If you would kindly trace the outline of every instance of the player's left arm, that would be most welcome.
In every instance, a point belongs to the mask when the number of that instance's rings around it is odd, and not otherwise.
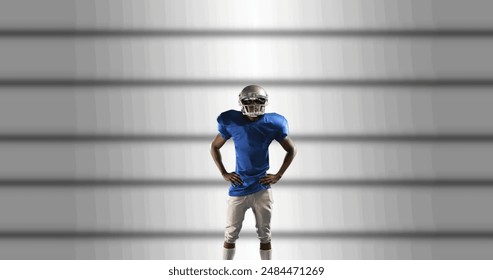
[[[286,152],[286,154],[284,158],[284,160],[279,170],[276,174],[268,174],[260,179],[259,181],[261,184],[268,185],[277,183],[281,178],[292,162],[297,152],[297,151],[296,147],[291,139],[287,135],[283,140],[279,142],[283,148]]]

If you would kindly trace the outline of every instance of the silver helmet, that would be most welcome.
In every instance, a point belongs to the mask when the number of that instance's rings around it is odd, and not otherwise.
[[[257,85],[249,85],[243,89],[239,95],[239,105],[242,106],[242,113],[247,116],[256,117],[265,113],[265,107],[268,103],[268,95],[265,90],[261,87]]]

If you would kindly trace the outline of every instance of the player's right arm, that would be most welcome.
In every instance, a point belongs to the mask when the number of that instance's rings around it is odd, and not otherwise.
[[[241,185],[242,181],[239,175],[234,172],[228,173],[226,170],[222,161],[222,157],[220,151],[221,147],[225,144],[227,140],[222,137],[220,133],[216,135],[216,136],[212,142],[210,151],[213,159],[221,174],[225,180],[232,183],[236,185]]]

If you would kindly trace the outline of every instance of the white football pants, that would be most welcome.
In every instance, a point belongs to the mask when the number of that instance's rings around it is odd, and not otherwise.
[[[256,193],[244,196],[230,196],[228,201],[227,222],[225,233],[225,242],[229,243],[233,243],[237,240],[242,227],[242,225],[246,211],[251,207],[256,221],[257,235],[261,243],[267,243],[271,242],[271,233],[270,226],[272,207],[273,202],[271,189],[265,189]]]

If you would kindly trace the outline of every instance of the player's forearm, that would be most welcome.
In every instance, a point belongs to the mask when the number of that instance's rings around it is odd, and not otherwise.
[[[221,174],[224,174],[228,172],[226,170],[223,163],[222,162],[222,157],[220,152],[219,149],[215,148],[212,148],[211,150],[211,154],[215,163],[219,170]]]
[[[282,164],[278,172],[277,171],[277,175],[282,176],[288,168],[292,162],[296,154],[296,149],[289,150],[286,154]]]

